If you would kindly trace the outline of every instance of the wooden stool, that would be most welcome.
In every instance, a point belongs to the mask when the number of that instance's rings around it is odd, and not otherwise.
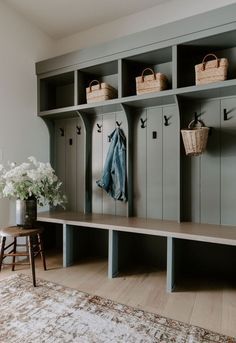
[[[43,246],[42,236],[43,228],[28,228],[26,229],[22,227],[18,226],[11,226],[13,227],[8,227],[0,229],[1,242],[0,249],[0,272],[3,263],[3,259],[8,256],[12,256],[12,263],[7,263],[8,265],[12,265],[12,271],[16,270],[15,269],[15,265],[19,264],[25,264],[27,263],[15,262],[16,256],[27,256],[29,259],[29,264],[31,265],[33,282],[34,287],[36,287],[35,268],[35,257],[40,253],[43,264],[44,270],[46,270],[46,264]],[[16,239],[20,237],[26,237],[26,244],[18,244]],[[26,251],[21,252],[17,251],[17,246],[26,246]],[[7,236],[13,238],[13,242],[5,246]],[[6,252],[11,246],[12,248],[10,251]]]

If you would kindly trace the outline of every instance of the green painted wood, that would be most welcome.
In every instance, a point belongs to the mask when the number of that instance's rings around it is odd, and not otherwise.
[[[141,217],[147,217],[147,171],[146,167],[147,163],[147,131],[146,127],[147,123],[147,112],[145,109],[138,112],[133,112],[134,129],[133,136],[133,164],[134,162],[133,171],[133,206],[134,216]],[[141,118],[144,122],[144,128],[141,127]]]
[[[68,66],[78,66],[78,64],[93,64],[125,57],[143,52],[160,48],[164,46],[168,46],[178,44],[185,42],[219,33],[223,31],[232,30],[236,30],[235,19],[236,4],[228,6],[178,21],[140,32],[105,43],[98,46],[92,47],[49,59],[36,64],[36,73],[39,74],[62,68]]]
[[[236,221],[236,212],[235,208],[236,200],[236,138],[236,97],[232,98],[221,100],[221,224],[231,225],[235,225]],[[224,120],[224,110],[226,110],[228,120]]]
[[[179,214],[178,202],[179,192],[179,114],[176,105],[170,106],[163,107],[163,166],[162,164],[163,172],[163,219],[178,220]],[[165,119],[165,115],[167,119],[167,126],[165,126]]]
[[[102,170],[104,167],[105,163],[110,145],[109,136],[112,133],[116,126],[115,121],[115,113],[111,113],[103,116],[103,127],[102,134],[103,140],[102,149],[102,166],[103,164]],[[114,199],[103,190],[102,193],[102,213],[105,214],[110,214],[115,215],[116,208],[115,201]],[[93,159],[96,159],[101,158],[101,156],[93,155]],[[103,175],[101,174],[99,178]]]
[[[124,112],[126,116],[127,126],[128,129],[127,134],[127,155],[126,153],[127,161],[127,180],[128,202],[127,207],[128,205],[127,212],[128,210],[127,215],[129,216],[133,216],[133,161],[133,151],[134,135],[133,137],[134,131],[134,127],[133,112],[128,106],[124,105],[122,107]]]
[[[147,109],[147,123],[146,150],[146,159],[140,158],[140,163],[143,163],[143,168],[146,168],[147,178],[146,184],[147,204],[146,203],[147,210],[147,214],[146,214],[148,218],[158,218],[162,219],[163,215],[163,171],[162,167],[163,155],[163,132],[162,126],[163,122],[162,111],[162,107],[156,107],[154,108]],[[140,177],[140,182],[145,182]],[[153,136],[156,135],[156,138]]]
[[[54,166],[56,173],[58,177],[62,182],[62,190],[65,194],[66,190],[66,151],[65,147],[66,133],[66,121],[64,120],[59,120],[55,121],[55,131],[54,136],[55,140],[54,145],[54,159],[55,163]]]
[[[74,129],[76,133],[76,210],[79,212],[84,212],[86,207],[85,204],[85,200],[86,184],[85,182],[86,178],[84,165],[85,167],[85,152],[86,154],[85,145],[86,141],[84,124],[83,123],[81,118],[80,117],[75,121],[75,125]]]
[[[82,133],[82,128],[84,129],[84,133],[83,142],[84,150],[83,155],[84,153],[84,159],[78,167],[77,165],[77,170],[79,170],[79,172],[83,173],[84,177],[83,179],[82,177],[82,182],[84,182],[84,186],[85,197],[84,199],[85,213],[90,213],[92,210],[92,184],[91,186],[92,180],[92,120],[89,120],[89,116],[85,113],[80,113],[82,112],[77,111],[77,115],[81,118],[81,131]],[[82,162],[84,163],[83,165]],[[78,191],[77,194],[78,196]]]
[[[123,96],[123,76],[122,65],[122,61],[120,58],[118,61],[118,98],[122,98]]]
[[[109,234],[108,253],[108,278],[113,278],[117,276],[119,271],[118,268],[118,256],[119,252],[118,241],[118,232],[113,230],[109,230]]]
[[[75,106],[79,104],[78,89],[78,72],[76,71],[74,71],[74,104]]]
[[[91,186],[92,194],[92,212],[97,213],[103,213],[103,192],[101,188],[97,186],[96,181],[99,180],[102,174],[103,164],[103,120],[102,116],[96,116],[94,122],[93,121],[92,134],[92,149],[91,153],[92,169],[92,188]],[[101,128],[100,130],[97,126],[97,124],[102,127]]]
[[[129,140],[128,133],[128,125],[126,116],[124,112],[123,111],[121,112],[116,112],[115,115],[115,121],[122,125],[119,127],[122,129],[125,135],[126,139],[126,146],[128,143],[128,138]],[[128,212],[128,203],[126,202],[121,201],[117,200],[116,202],[115,200],[115,211],[116,215],[125,216],[127,216]],[[126,161],[127,159],[127,145],[126,147]],[[126,164],[126,173],[128,166],[126,162]],[[128,183],[128,180],[127,181]]]
[[[167,292],[171,292],[174,290],[175,286],[175,246],[175,242],[174,238],[170,237],[167,237],[167,273],[166,288]]]
[[[181,216],[183,221],[187,221],[200,222],[200,167],[201,157],[199,156],[189,157],[191,156],[186,156],[184,148],[182,150],[182,178],[182,214]],[[194,113],[201,114],[201,110],[200,103],[186,102],[182,103],[181,110],[181,128],[187,128],[190,121],[194,119]]]
[[[200,173],[201,177],[201,196],[200,200],[201,204],[201,208],[200,212],[201,220],[200,218],[201,223],[220,224],[220,100],[213,100],[211,101],[203,101],[201,104],[201,118],[206,126],[212,127],[212,132],[208,139],[207,149],[205,153],[201,155],[201,169]]]
[[[73,263],[74,258],[73,243],[73,228],[75,227],[65,224],[63,224],[63,267],[68,267],[72,265]]]
[[[175,45],[173,46],[172,47],[172,87],[173,89],[177,88],[178,82],[178,67],[177,69],[178,63],[178,49],[176,45]]]
[[[76,127],[77,119],[75,119],[77,118],[67,119],[66,124],[65,147],[66,160],[65,163],[66,167],[65,172],[66,176],[65,178],[66,190],[66,194],[68,199],[68,203],[67,206],[68,210],[76,211],[77,208],[76,203],[76,197],[77,199],[76,190],[76,160],[77,156],[76,133]]]

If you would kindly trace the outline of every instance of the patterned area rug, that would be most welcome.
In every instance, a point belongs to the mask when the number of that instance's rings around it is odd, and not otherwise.
[[[35,289],[32,285],[31,277],[20,274],[16,274],[7,279],[0,281],[0,343],[7,343],[40,343],[65,343],[69,342],[84,343],[117,343],[138,343],[159,342],[164,343],[168,342],[189,343],[211,342],[234,343],[236,339],[221,335],[199,328],[143,311],[105,299],[61,286],[47,281],[39,280]]]

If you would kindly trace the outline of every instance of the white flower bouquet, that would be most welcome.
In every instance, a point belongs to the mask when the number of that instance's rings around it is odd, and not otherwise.
[[[0,197],[12,198],[24,200],[36,198],[38,206],[43,206],[47,205],[54,206],[59,206],[65,207],[66,199],[65,195],[62,194],[61,189],[62,184],[59,180],[49,162],[47,163],[38,162],[35,157],[28,157],[29,162],[22,163],[20,166],[13,163],[10,164],[8,169],[5,169],[3,165],[0,165]]]

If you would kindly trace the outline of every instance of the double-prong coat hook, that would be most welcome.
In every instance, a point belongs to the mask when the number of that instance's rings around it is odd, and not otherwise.
[[[120,127],[122,124],[122,122],[119,123],[117,120],[116,123],[117,127]]]
[[[98,129],[97,130],[98,133],[101,133],[102,132],[101,128],[102,130],[102,125],[101,125],[97,123],[98,124],[96,124]]]
[[[79,135],[81,135],[81,126],[78,126],[77,124],[76,129],[76,133]]]
[[[229,119],[228,116],[227,110],[225,107],[223,110],[224,117],[224,121],[227,121]]]
[[[144,119],[140,118],[141,124],[141,128],[145,128],[146,127],[145,124],[147,120],[148,119]]]
[[[168,118],[165,114],[164,116],[164,126],[169,126],[170,125],[169,121],[170,117]]]
[[[64,134],[64,128],[59,128],[60,132],[60,134],[63,138]]]

